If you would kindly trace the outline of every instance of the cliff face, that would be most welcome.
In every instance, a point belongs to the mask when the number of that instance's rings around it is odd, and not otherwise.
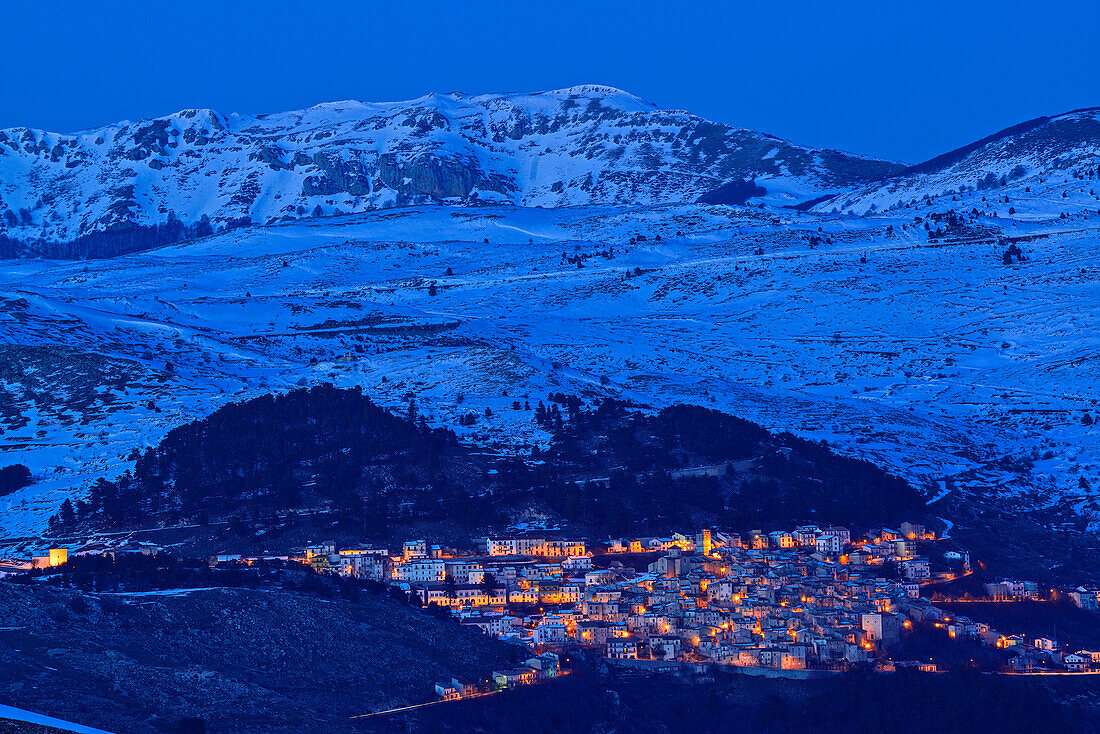
[[[900,169],[899,165],[831,151],[812,150],[756,132],[731,128],[684,112],[663,110],[624,92],[606,87],[586,86],[534,94],[473,96],[434,94],[404,103],[337,102],[294,112],[257,116],[225,115],[209,110],[185,110],[167,117],[64,135],[21,128],[0,131],[0,255],[15,256],[31,253],[67,257],[107,256],[228,228],[427,202],[462,204],[506,203],[548,207],[594,204],[646,204],[690,201],[730,180],[759,180],[773,203],[790,204],[867,183]]]

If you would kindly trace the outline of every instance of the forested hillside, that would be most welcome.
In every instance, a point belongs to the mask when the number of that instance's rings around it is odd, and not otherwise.
[[[549,450],[543,454],[542,478],[548,503],[565,517],[579,516],[612,532],[644,531],[651,528],[683,527],[701,523],[740,528],[814,521],[871,525],[899,520],[922,509],[919,494],[906,483],[870,463],[838,455],[825,444],[807,441],[788,434],[772,434],[756,424],[718,411],[690,405],[675,405],[651,415],[609,399],[590,411],[572,404],[571,419],[562,423]],[[557,406],[543,419],[554,424]]]
[[[380,523],[401,505],[408,511],[437,512],[445,502],[452,513],[477,512],[476,499],[464,489],[478,472],[450,430],[429,428],[423,421],[393,415],[355,390],[339,390],[328,384],[226,405],[208,417],[172,430],[159,445],[138,455],[134,469],[115,481],[99,480],[91,486],[87,500],[63,506],[55,524],[65,527],[91,524],[103,527],[124,527],[146,524],[155,519],[171,523],[263,516],[302,510],[335,509],[358,515],[368,513]]]
[[[653,414],[611,399],[586,406],[579,397],[556,394],[536,408],[536,419],[553,435],[549,446],[527,455],[486,459],[480,447],[461,444],[451,429],[433,428],[411,415],[397,417],[358,392],[324,385],[227,405],[206,418],[172,430],[160,444],[138,455],[134,469],[115,481],[96,480],[84,501],[66,503],[51,524],[57,533],[231,520],[261,520],[291,513],[329,512],[371,537],[387,537],[394,523],[446,523],[471,530],[498,527],[531,512],[598,534],[660,532],[707,523],[736,528],[813,521],[872,525],[897,522],[921,510],[918,492],[870,463],[837,455],[826,446],[786,434],[774,435],[750,421],[696,406],[676,405]]]

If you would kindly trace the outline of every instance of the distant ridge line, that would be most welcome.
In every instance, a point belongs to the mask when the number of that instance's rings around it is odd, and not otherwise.
[[[1005,137],[1028,132],[1059,118],[1081,113],[1100,112],[1100,106],[1090,106],[1075,109],[1059,114],[1047,116],[1042,116],[1016,124],[973,142],[909,167],[883,179],[888,180],[912,174],[927,173],[957,162],[976,150],[983,146]]]

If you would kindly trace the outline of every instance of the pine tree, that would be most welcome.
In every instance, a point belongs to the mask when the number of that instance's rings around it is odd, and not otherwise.
[[[487,597],[491,597],[496,589],[500,587],[496,575],[488,572],[483,575],[480,585],[485,592]]]
[[[62,504],[60,510],[59,517],[61,525],[66,528],[72,528],[76,522],[76,514],[71,500],[67,498]]]
[[[457,599],[457,583],[455,577],[448,573],[444,578],[443,582],[444,588],[445,598],[453,600]]]

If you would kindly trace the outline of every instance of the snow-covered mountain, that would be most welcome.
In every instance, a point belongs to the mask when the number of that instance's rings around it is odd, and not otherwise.
[[[117,124],[69,135],[19,128],[0,131],[0,254],[40,253],[52,256],[94,257],[134,250],[223,229],[435,201],[553,207],[599,204],[647,204],[689,201],[730,181],[754,181],[767,191],[761,199],[777,204],[794,204],[866,183],[902,169],[901,165],[834,151],[809,149],[760,133],[715,123],[682,111],[663,110],[632,95],[609,87],[582,86],[533,94],[433,94],[412,101],[389,103],[337,102],[292,112],[253,116],[190,109],[162,118]]]
[[[1027,121],[902,171],[881,182],[876,182],[836,196],[817,205],[819,211],[865,214],[904,209],[927,200],[963,201],[960,197],[975,193],[997,198],[1005,212],[1010,206],[1024,216],[1031,212],[1043,217],[1055,205],[1067,213],[1089,208],[1100,211],[1100,196],[1097,192],[1100,176],[1100,106]],[[1022,200],[1023,210],[1015,201]]]
[[[896,165],[803,148],[651,105],[619,91],[586,87],[524,96],[433,96],[405,104],[342,103],[253,119],[198,111],[66,137],[8,130],[0,140],[0,187],[8,236],[81,242],[98,256],[194,233],[205,217],[215,236],[96,262],[0,261],[0,465],[22,462],[35,482],[0,499],[0,539],[39,533],[64,498],[80,499],[96,476],[114,477],[131,466],[135,450],[230,401],[319,382],[359,386],[383,404],[404,409],[411,394],[421,414],[505,451],[546,440],[529,412],[513,408],[555,392],[624,398],[655,407],[681,402],[711,406],[866,457],[914,482],[937,508],[975,499],[1100,531],[1100,309],[1100,214],[1097,110],[1034,120],[868,186]],[[764,208],[690,203],[717,189],[717,195],[755,193]],[[832,189],[847,192],[808,211],[779,207]],[[466,206],[395,206],[425,200]]]

